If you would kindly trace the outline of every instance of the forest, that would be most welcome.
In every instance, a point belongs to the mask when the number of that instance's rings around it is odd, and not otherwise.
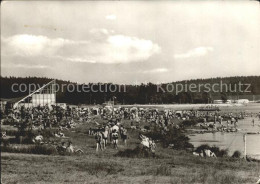
[[[136,85],[121,85],[110,83],[96,83],[80,84],[70,81],[56,80],[56,85],[70,86],[70,88],[63,88],[56,93],[58,103],[65,103],[78,105],[83,104],[101,104],[107,101],[114,99],[116,104],[162,104],[185,103],[210,103],[215,99],[221,99],[225,101],[231,96],[247,95],[251,96],[256,95],[260,95],[260,76],[234,76],[236,77],[213,78],[178,81],[170,83],[156,84],[151,83]],[[6,99],[24,97],[30,93],[29,89],[21,91],[15,92],[11,89],[13,84],[24,84],[27,86],[31,84],[42,86],[54,79],[49,78],[27,77],[23,78],[19,77],[0,77],[1,93],[1,99]],[[241,90],[236,90],[240,84],[248,84],[246,85],[242,85]],[[74,89],[82,89],[80,90],[71,90],[74,85]],[[182,86],[182,90],[176,88]],[[214,87],[209,90],[209,86]],[[222,90],[220,85],[224,86]],[[198,87],[195,90],[194,86]],[[89,89],[84,91],[83,89]]]

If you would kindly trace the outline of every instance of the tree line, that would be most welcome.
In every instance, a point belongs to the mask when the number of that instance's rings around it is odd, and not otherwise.
[[[109,83],[98,83],[78,84],[70,81],[56,80],[56,82],[59,86],[64,85],[64,86],[73,85],[75,89],[81,89],[80,92],[76,90],[72,91],[66,88],[62,91],[61,90],[56,93],[57,102],[73,104],[77,105],[82,104],[100,104],[113,99],[119,104],[161,104],[184,103],[211,103],[213,99],[220,98],[224,101],[226,100],[228,96],[245,95],[260,95],[260,76],[237,76],[233,77],[201,79],[179,81],[170,83],[158,84],[149,83],[137,85],[123,85],[125,86]],[[42,86],[54,79],[49,78],[40,77],[0,77],[1,93],[1,98],[6,98],[6,99],[23,97],[29,94],[29,90],[16,92],[12,91],[12,84],[24,84],[28,86],[31,84],[35,84]],[[215,91],[207,90],[207,85],[212,86],[215,84],[220,84],[221,82],[229,87],[223,91],[220,91],[221,86],[217,85],[213,86]],[[240,84],[250,84],[247,86],[242,86],[243,91],[233,90]],[[191,85],[200,86],[200,90],[194,91],[189,88]],[[183,86],[183,90],[177,93],[177,85]],[[86,91],[82,91],[87,88],[92,90]],[[114,91],[115,87],[118,90]],[[248,88],[246,92],[246,88]]]

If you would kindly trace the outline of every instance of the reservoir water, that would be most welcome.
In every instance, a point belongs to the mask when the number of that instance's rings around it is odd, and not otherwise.
[[[189,135],[190,141],[195,147],[197,147],[203,144],[207,144],[211,146],[215,145],[221,148],[222,149],[227,149],[229,150],[229,154],[232,155],[234,151],[238,150],[239,151],[243,154],[244,154],[244,146],[245,148],[244,135],[247,133],[257,133],[255,134],[247,134],[246,137],[246,149],[247,155],[248,155],[254,158],[260,159],[260,121],[259,119],[254,117],[254,118],[249,117],[239,121],[238,124],[238,132],[229,133],[225,132],[208,133]],[[253,127],[252,118],[255,122]]]

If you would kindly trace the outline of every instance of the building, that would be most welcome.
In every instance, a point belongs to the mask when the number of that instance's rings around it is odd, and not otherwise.
[[[107,101],[101,105],[104,107],[108,106],[111,107],[115,105],[114,101]]]
[[[11,98],[7,99],[3,98],[0,99],[0,108],[3,112],[4,111],[7,109],[5,108],[9,109],[13,108],[14,104],[23,98],[24,97],[19,97],[17,98]]]
[[[42,106],[49,105],[47,106],[55,105],[56,103],[56,92],[55,88],[56,86],[56,82],[57,81],[53,80],[52,81],[44,85],[37,90],[31,93],[25,97],[18,101],[12,106],[15,108],[23,105],[26,107],[31,107]]]
[[[7,100],[5,99],[0,99],[0,109],[4,111],[7,103]]]
[[[235,100],[235,103],[241,104],[245,104],[249,103],[249,100],[247,99],[237,99],[239,100]]]
[[[213,100],[213,104],[224,104],[224,101],[222,100]],[[231,104],[233,102],[230,100],[226,100],[225,104]]]

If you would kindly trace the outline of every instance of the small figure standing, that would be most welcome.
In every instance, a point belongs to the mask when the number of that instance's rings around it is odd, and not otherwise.
[[[127,136],[127,130],[128,129],[124,128],[123,127],[121,137],[123,141],[123,142],[126,146]]]
[[[114,129],[112,132],[112,142],[114,146],[115,149],[119,148],[118,147],[118,136],[119,138],[118,132]]]
[[[101,132],[97,132],[95,137],[96,141],[96,151],[98,151],[99,147],[102,152],[102,141],[103,137]]]
[[[155,140],[152,140],[150,145],[150,149],[152,153],[153,157],[155,157],[155,153],[156,145],[154,141]]]

